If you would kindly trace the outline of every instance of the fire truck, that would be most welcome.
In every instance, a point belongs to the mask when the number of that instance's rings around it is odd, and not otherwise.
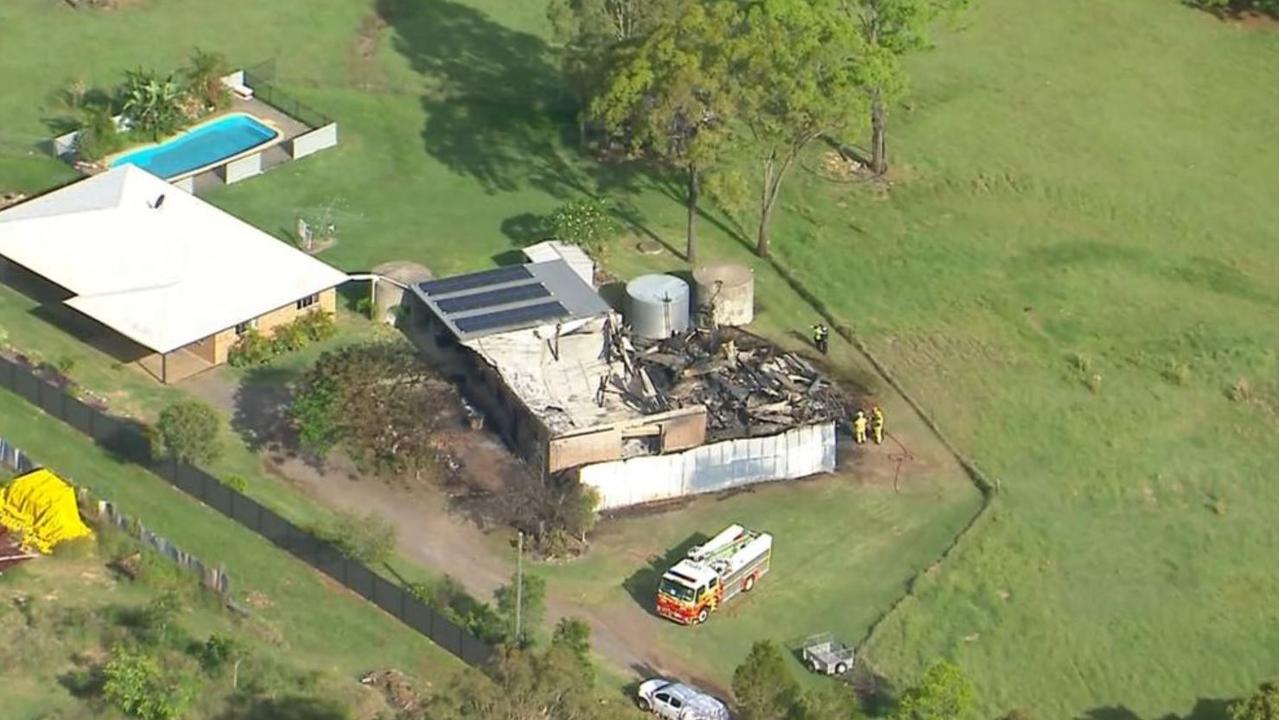
[[[711,613],[739,594],[752,590],[759,579],[769,571],[773,539],[770,534],[749,530],[734,524],[703,544],[692,548],[686,556],[663,574],[658,589],[656,605],[658,615],[682,624],[699,624],[705,622]]]

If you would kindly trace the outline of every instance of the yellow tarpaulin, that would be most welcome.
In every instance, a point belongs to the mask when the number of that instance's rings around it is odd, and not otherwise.
[[[83,523],[78,510],[74,489],[51,471],[41,468],[20,477],[0,489],[0,524],[23,539],[24,550],[49,554],[56,545],[64,541],[91,536],[93,532]]]

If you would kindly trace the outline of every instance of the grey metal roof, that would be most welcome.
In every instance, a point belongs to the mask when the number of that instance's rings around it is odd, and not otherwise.
[[[413,287],[414,292],[459,340],[468,340],[508,331],[593,317],[609,312],[609,307],[563,259],[515,266],[507,266],[479,272],[417,283]]]

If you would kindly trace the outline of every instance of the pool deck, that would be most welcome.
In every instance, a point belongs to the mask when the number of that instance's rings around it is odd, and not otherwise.
[[[265,171],[290,161],[291,157],[286,148],[289,141],[298,136],[309,132],[312,128],[278,109],[258,99],[246,100],[235,96],[227,112],[247,113],[274,124],[284,134],[277,142],[262,153],[262,169]],[[198,195],[210,189],[226,185],[215,168],[201,172],[194,176],[194,191]]]

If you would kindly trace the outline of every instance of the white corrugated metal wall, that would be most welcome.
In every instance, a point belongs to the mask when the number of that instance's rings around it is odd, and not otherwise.
[[[798,428],[773,436],[722,441],[678,453],[587,465],[580,470],[581,482],[598,490],[601,499],[599,510],[607,510],[693,494],[713,492],[766,481],[797,478],[835,470],[835,426],[832,422]]]

